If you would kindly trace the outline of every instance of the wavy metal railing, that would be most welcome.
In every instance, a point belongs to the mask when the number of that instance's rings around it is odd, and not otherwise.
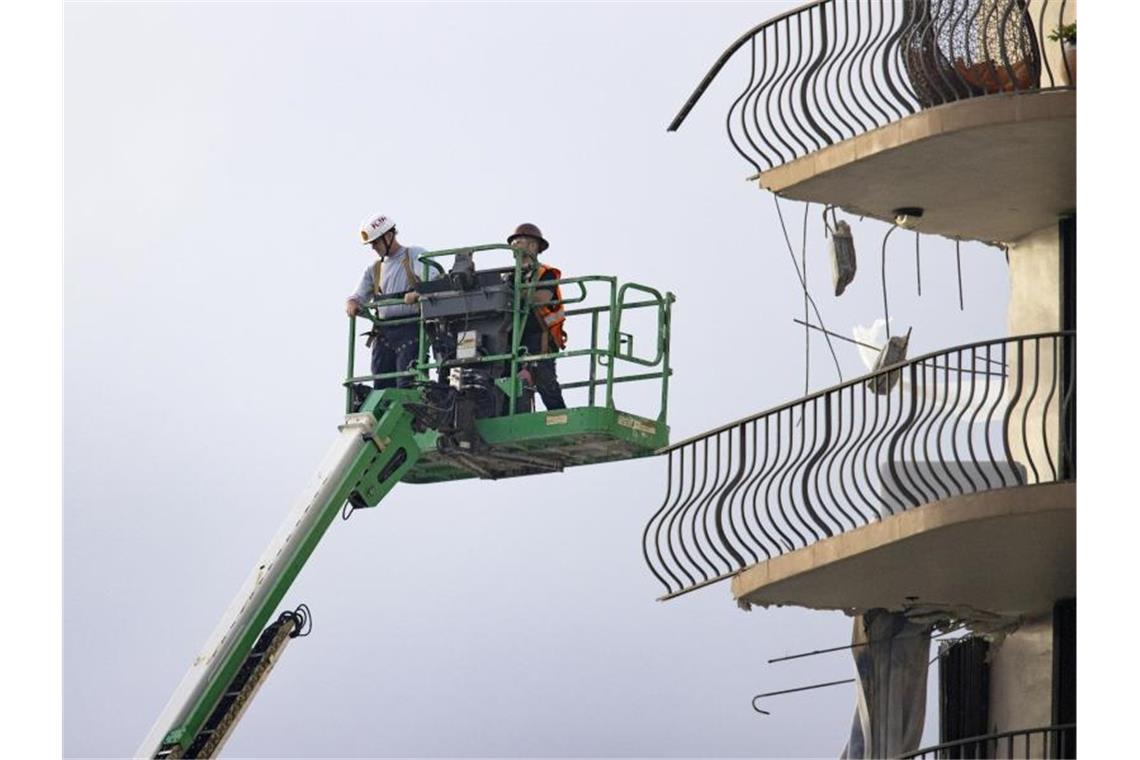
[[[738,39],[719,57],[667,129],[675,132],[726,63],[744,46],[749,49],[751,67],[747,86],[730,106],[725,125],[734,148],[760,172],[886,124],[922,109],[956,100],[1004,92],[1025,91],[1063,87],[1076,78],[1059,43],[1044,37],[1065,18],[1067,0],[1043,0],[1035,20],[1025,0],[816,0],[760,24]],[[1050,57],[1065,71],[1054,72]],[[1054,48],[1052,56],[1042,54],[1049,45]]]
[[[905,760],[916,758],[1000,758],[1033,760],[1037,758],[1065,758],[1076,757],[1076,723],[1001,732],[943,743],[923,748],[899,757]]]
[[[1075,479],[1075,369],[1076,333],[1055,332],[1007,338],[960,346],[906,361],[677,443],[661,451],[667,458],[667,493],[643,532],[643,556],[668,598],[732,576],[742,568],[917,506],[960,494]]]

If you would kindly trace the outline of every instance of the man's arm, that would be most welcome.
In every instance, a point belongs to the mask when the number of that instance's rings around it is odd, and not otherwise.
[[[346,300],[346,313],[350,316],[354,316],[360,312],[361,308],[371,300],[373,288],[373,269],[370,265],[366,270],[364,275],[356,292]]]

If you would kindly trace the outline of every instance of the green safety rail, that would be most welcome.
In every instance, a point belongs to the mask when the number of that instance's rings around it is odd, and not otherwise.
[[[542,359],[563,360],[580,356],[589,356],[588,378],[561,383],[563,390],[584,387],[588,389],[588,406],[597,406],[597,388],[604,388],[604,406],[613,408],[613,386],[618,383],[659,379],[661,402],[657,420],[665,422],[668,402],[668,380],[672,372],[669,365],[669,329],[672,304],[675,296],[638,283],[619,284],[616,277],[597,275],[565,277],[540,283],[523,282],[522,254],[504,243],[428,252],[422,255],[423,279],[429,279],[432,268],[443,271],[435,262],[442,257],[493,250],[508,250],[514,255],[514,319],[511,353],[486,356],[465,363],[472,364],[510,361],[510,373],[503,388],[510,400],[510,415],[516,414],[516,403],[520,390],[518,372],[521,364]],[[566,318],[590,316],[590,347],[530,356],[520,345],[522,330],[527,311],[522,302],[522,293],[537,287],[577,285],[578,295],[548,302],[566,307],[589,300],[588,283],[599,283],[608,288],[608,305],[566,309]],[[441,364],[430,357],[425,321],[419,315],[385,320],[377,315],[378,307],[404,304],[402,295],[368,304],[358,316],[380,327],[414,323],[419,326],[419,347],[416,366],[411,369],[377,375],[354,376],[355,366],[358,317],[350,317],[348,345],[348,375],[344,382],[346,389],[346,411],[351,411],[352,385],[386,378],[413,377],[417,380],[427,380],[431,370],[438,369]],[[633,335],[621,330],[621,319],[626,312],[644,308],[657,308],[657,322],[654,355],[650,358],[637,357],[633,350]],[[615,375],[616,361],[623,361],[655,370],[628,375]],[[607,313],[613,315],[603,342],[599,341],[600,316]],[[647,299],[635,301],[626,300],[631,293],[644,294]],[[598,378],[599,369],[604,370],[604,377]]]

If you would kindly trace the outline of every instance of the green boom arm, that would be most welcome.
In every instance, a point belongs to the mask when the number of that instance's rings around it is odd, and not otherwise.
[[[341,507],[349,500],[354,506],[376,506],[414,465],[421,454],[412,428],[413,415],[407,406],[422,401],[419,390],[388,389],[370,395],[361,411],[347,416],[339,437],[221,621],[135,755],[148,758],[206,757],[217,753],[293,629],[280,621],[262,630]]]

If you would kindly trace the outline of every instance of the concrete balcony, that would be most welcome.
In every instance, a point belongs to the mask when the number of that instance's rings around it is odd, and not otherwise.
[[[729,107],[725,123],[732,146],[753,168],[761,187],[787,198],[836,205],[849,211],[891,222],[898,208],[924,208],[917,230],[959,238],[1011,242],[1055,223],[1059,216],[1075,210],[1076,50],[1048,37],[1051,30],[1075,20],[1076,0],[891,0],[815,0],[758,24],[727,47],[695,89],[668,128],[676,131],[709,87],[731,62],[748,59],[746,84]]]
[[[1055,223],[1060,216],[1076,209],[1076,90],[1059,90],[989,96],[958,101],[918,112],[885,126],[829,146],[760,174],[760,186],[785,198],[837,205],[846,211],[892,222],[899,207],[918,207],[925,210],[915,227],[920,232],[987,241],[1012,241]]]
[[[787,605],[858,613],[872,608],[899,609],[916,605],[947,610],[960,619],[983,613],[995,617],[1019,617],[1051,609],[1055,600],[1076,595],[1075,483],[1049,483],[967,494],[926,504],[749,567],[732,579],[732,593],[737,599],[754,605]]]
[[[670,598],[732,577],[735,595],[743,602],[854,610],[877,606],[895,610],[913,599],[1004,614],[1037,606],[1066,593],[1073,577],[1073,482],[1075,478],[1075,333],[1044,333],[970,344],[916,357],[667,447],[666,496],[646,525],[642,545],[647,564]]]

